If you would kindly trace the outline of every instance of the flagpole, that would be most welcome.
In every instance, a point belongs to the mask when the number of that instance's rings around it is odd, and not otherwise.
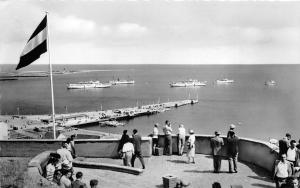
[[[53,85],[52,70],[51,60],[50,49],[50,39],[49,24],[48,20],[47,21],[47,43],[48,55],[49,65],[50,77],[51,93],[52,109],[52,115],[53,131],[53,138],[56,139],[56,135],[55,122],[55,116],[54,99]],[[46,10],[47,19],[48,19],[48,12]]]

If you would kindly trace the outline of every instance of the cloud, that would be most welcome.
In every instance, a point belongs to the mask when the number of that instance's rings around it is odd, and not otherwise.
[[[132,36],[132,35],[134,36],[138,36],[142,35],[147,32],[147,28],[143,26],[138,25],[140,24],[132,23],[122,23],[118,25],[118,32],[120,35],[129,36],[129,35]]]
[[[73,15],[69,15],[65,17],[58,15],[54,15],[53,18],[51,26],[58,32],[61,33],[65,33],[79,36],[77,35],[89,36],[95,34],[96,28],[96,24],[94,21],[81,18],[77,17]]]

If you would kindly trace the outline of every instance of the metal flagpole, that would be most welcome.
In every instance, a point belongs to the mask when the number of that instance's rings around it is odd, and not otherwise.
[[[50,39],[49,26],[48,17],[48,13],[46,10],[47,20],[47,44],[48,54],[49,66],[50,78],[51,92],[52,108],[52,115],[53,131],[53,138],[56,139],[56,135],[55,122],[55,115],[54,100],[53,83],[52,72],[52,68],[50,56]]]

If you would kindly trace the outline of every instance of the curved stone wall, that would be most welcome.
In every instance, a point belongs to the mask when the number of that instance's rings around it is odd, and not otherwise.
[[[273,150],[268,143],[256,140],[241,138],[239,144],[239,160],[242,161],[251,163],[261,167],[271,172],[272,171],[274,162],[278,158],[278,153]],[[61,146],[61,141],[51,140],[2,140],[0,143],[0,156],[7,157],[33,157],[44,151],[49,150],[57,150]],[[115,139],[86,139],[82,140],[75,140],[75,146],[78,156],[85,157],[105,157],[112,158],[118,156],[117,152],[118,144],[119,140]],[[201,154],[211,154],[210,140],[212,136],[210,135],[196,135],[196,153]],[[142,142],[142,152],[145,157],[150,157],[152,153],[152,141],[151,137],[143,137]],[[178,151],[177,147],[178,139],[176,135],[173,135],[173,143],[172,141],[173,154],[176,154]],[[159,144],[162,148],[164,145],[164,139],[163,135],[159,135]],[[222,149],[223,156],[226,156],[226,139],[224,137],[225,145]]]

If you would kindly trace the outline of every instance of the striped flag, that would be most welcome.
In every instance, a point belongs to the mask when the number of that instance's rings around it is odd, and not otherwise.
[[[16,69],[17,70],[26,66],[27,66],[40,57],[40,55],[46,52],[47,50],[47,14],[35,30],[27,42],[27,43],[24,49],[21,54],[19,63]]]

